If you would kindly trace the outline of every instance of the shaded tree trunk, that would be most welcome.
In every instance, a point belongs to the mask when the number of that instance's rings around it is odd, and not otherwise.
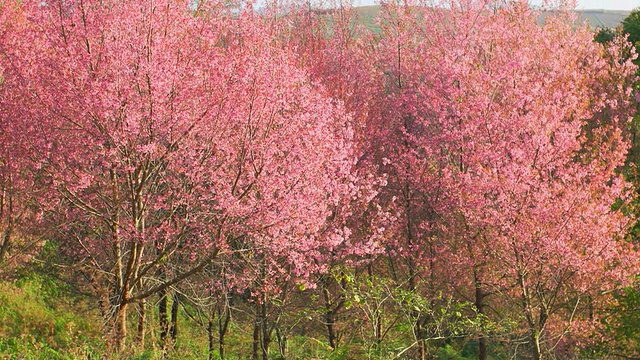
[[[162,349],[165,349],[166,345],[166,341],[168,333],[168,322],[169,322],[167,310],[168,303],[167,294],[167,290],[163,289],[158,293],[159,299],[158,306],[159,326],[159,330],[161,346]]]
[[[542,353],[540,343],[540,336],[539,332],[535,330],[531,332],[532,352],[533,358],[535,360],[541,360],[542,358]]]
[[[209,360],[213,360],[214,358],[214,353],[215,343],[213,334],[214,324],[214,318],[210,317],[208,321],[207,327],[208,345],[208,358]],[[224,358],[221,354],[220,359],[224,359]]]
[[[258,355],[260,347],[260,331],[259,316],[257,313],[255,316],[254,323],[252,349],[252,360],[259,360],[259,355]],[[255,307],[258,308],[258,306]]]
[[[2,263],[4,259],[10,248],[11,242],[11,238],[13,230],[13,227],[10,220],[10,222],[5,229],[2,237],[2,241],[0,244],[0,263]]]
[[[484,300],[486,295],[483,291],[479,282],[479,281],[476,275],[475,288],[475,306],[479,314],[484,315],[484,311],[485,305]],[[478,360],[487,360],[487,338],[483,335],[478,336]]]
[[[143,348],[145,340],[146,324],[146,310],[147,304],[146,300],[141,300],[138,305],[138,319],[137,338],[136,340],[139,346]]]
[[[223,306],[218,305],[218,339],[219,355],[221,360],[224,360],[225,356],[225,338],[227,331],[231,318],[230,304],[225,303]]]
[[[279,327],[275,327],[276,336],[278,343],[278,348],[280,355],[283,359],[287,357],[286,356],[287,338],[285,334],[282,334]]]
[[[178,317],[178,313],[180,302],[179,294],[175,291],[173,295],[173,300],[171,308],[171,321],[170,325],[169,334],[171,338],[173,344],[175,344],[177,338],[178,332],[178,326],[177,321]]]
[[[13,210],[13,203],[11,195],[7,195],[7,191],[4,186],[0,195],[0,220],[1,222],[6,213],[7,215],[8,221],[3,233],[1,242],[0,243],[0,263],[2,263],[10,248],[11,244],[11,239],[13,232],[13,220],[12,216]]]
[[[260,315],[261,319],[259,323],[261,332],[261,340],[262,360],[268,360],[269,356],[268,351],[271,341],[271,336],[267,316],[267,309],[268,307],[265,299],[259,306],[261,308]]]
[[[338,347],[338,339],[335,328],[337,314],[344,305],[346,300],[344,293],[344,290],[347,285],[344,276],[340,281],[340,292],[336,300],[332,299],[328,282],[332,279],[324,276],[320,280],[322,288],[322,292],[325,305],[324,315],[324,319],[327,332],[327,339],[330,347],[334,350]]]
[[[256,308],[253,336],[253,348],[252,359],[258,360],[256,359],[268,360],[269,355],[268,350],[271,342],[270,335],[270,331],[267,316],[267,310],[268,306],[264,297],[261,302],[256,302],[255,310]]]

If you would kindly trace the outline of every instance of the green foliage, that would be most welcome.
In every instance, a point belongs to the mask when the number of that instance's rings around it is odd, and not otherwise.
[[[481,333],[492,332],[496,325],[483,315],[478,314],[471,303],[458,301],[445,297],[441,292],[428,296],[407,288],[406,284],[397,284],[388,278],[376,275],[356,277],[348,291],[348,306],[361,313],[362,322],[363,344],[369,358],[378,359],[394,358],[410,354],[416,344],[415,334],[420,330],[422,338],[433,353],[453,359],[464,359],[464,356],[448,357],[450,352],[460,352],[465,342]],[[418,318],[424,323],[422,330],[416,329]]]
[[[603,312],[604,316],[600,317],[601,327],[596,329],[597,336],[594,336],[594,342],[587,345],[582,351],[581,358],[598,359],[620,358],[633,359],[640,359],[640,310],[640,275],[636,277],[634,285],[619,290],[614,294],[614,298],[612,302],[607,304]]]
[[[470,354],[468,352],[456,350],[455,348],[448,344],[438,349],[436,353],[436,359],[441,360],[471,360],[477,358],[477,354],[474,352]],[[466,346],[464,349],[468,349]]]
[[[636,311],[640,308],[640,291],[635,288],[627,288],[620,293],[616,297],[618,303],[614,312],[618,318],[618,326],[615,327],[616,336],[627,339],[634,339],[640,347],[640,312]]]
[[[0,358],[18,358],[16,354],[20,354],[20,359],[72,359],[80,357],[87,358],[98,358],[104,345],[100,339],[99,321],[89,313],[84,313],[87,309],[84,304],[63,293],[65,286],[47,276],[34,274],[19,279],[14,283],[0,281]]]
[[[605,44],[609,43],[615,39],[615,37],[619,35],[616,30],[611,28],[604,27],[602,28],[598,28],[594,37],[594,41],[595,41],[601,44]]]
[[[635,8],[622,22],[622,26],[625,33],[628,34],[628,40],[633,44],[637,45],[640,40],[640,8]]]

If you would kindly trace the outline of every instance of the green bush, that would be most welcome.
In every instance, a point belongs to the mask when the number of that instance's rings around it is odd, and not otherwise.
[[[78,301],[70,293],[65,293],[66,287],[54,279],[43,275],[32,273],[13,282],[0,281],[0,357],[8,359],[55,359],[98,358],[97,350],[104,349],[104,345],[100,339],[99,320],[91,314],[83,303]]]

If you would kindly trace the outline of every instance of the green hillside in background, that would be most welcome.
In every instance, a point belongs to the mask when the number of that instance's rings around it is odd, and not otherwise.
[[[614,28],[621,24],[622,20],[627,17],[630,13],[629,11],[605,10],[585,10],[580,12],[580,17],[582,21],[588,21],[591,26],[595,28],[598,27],[605,27]]]
[[[584,10],[578,11],[579,15],[579,22],[588,22],[592,28],[614,28],[621,24],[622,20],[630,14],[630,11],[614,10]],[[370,20],[376,18],[380,11],[380,6],[376,5],[374,6],[365,6],[357,7],[358,11],[365,20]],[[542,19],[543,21],[545,15],[543,13]]]

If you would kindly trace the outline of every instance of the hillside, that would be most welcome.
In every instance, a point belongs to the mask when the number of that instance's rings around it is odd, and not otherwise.
[[[606,10],[585,10],[580,12],[581,14],[581,20],[589,22],[593,28],[600,27],[604,27],[615,28],[629,15],[630,11]]]
[[[586,21],[594,28],[606,27],[611,28],[617,27],[622,21],[625,18],[629,15],[630,11],[614,10],[585,10],[579,11],[580,17],[580,21]],[[373,18],[377,16],[380,10],[380,6],[362,6],[357,8],[364,18]],[[542,17],[544,20],[544,13]]]

